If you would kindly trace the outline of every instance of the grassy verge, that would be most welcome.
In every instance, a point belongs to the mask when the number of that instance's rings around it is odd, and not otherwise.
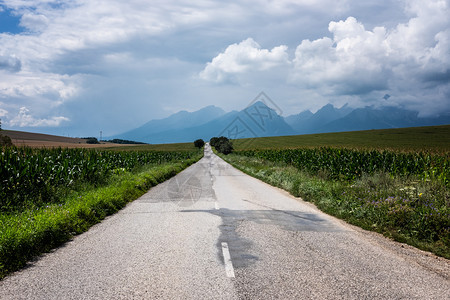
[[[99,188],[92,187],[72,193],[62,202],[58,204],[51,204],[36,209],[26,209],[22,211],[4,213],[0,214],[0,279],[8,274],[21,268],[32,258],[65,242],[75,235],[84,232],[91,226],[99,222],[107,216],[117,212],[129,202],[141,196],[149,189],[175,175],[199,159],[200,155],[195,158],[179,162],[150,165],[136,173],[125,172],[119,175],[115,175],[108,179],[108,184]]]
[[[326,171],[320,170],[314,173],[298,169],[281,162],[273,162],[253,157],[248,157],[232,154],[222,157],[234,166],[248,174],[275,186],[285,189],[293,195],[301,197],[305,200],[313,203],[323,211],[367,230],[379,232],[390,238],[397,240],[450,259],[450,192],[442,182],[428,179],[424,180],[416,177],[394,177],[384,173],[378,173],[371,175],[365,175],[354,181],[333,180]]]

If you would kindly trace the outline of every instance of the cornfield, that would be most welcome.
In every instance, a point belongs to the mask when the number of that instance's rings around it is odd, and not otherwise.
[[[0,148],[0,199],[1,211],[20,206],[30,200],[37,203],[51,201],[56,189],[63,186],[67,188],[80,182],[95,184],[100,182],[113,173],[128,171],[147,164],[156,164],[178,160],[184,160],[193,157],[197,152],[178,151],[174,152],[158,151],[134,151],[126,152],[89,150],[83,149],[36,149],[24,147],[11,147],[9,148]]]
[[[450,173],[450,164],[448,156],[437,155],[433,155],[425,153],[402,153],[390,151],[378,151],[374,150],[370,151],[332,148],[327,148],[323,147],[314,149],[295,149],[273,150],[249,150],[235,151],[236,154],[251,157],[255,157],[276,162],[283,162],[299,169],[304,169],[312,172],[325,171],[334,179],[353,180],[358,178],[363,174],[373,174],[377,172],[389,173],[393,176],[404,176],[415,175],[425,179],[430,178],[441,180],[447,186],[449,185]]]

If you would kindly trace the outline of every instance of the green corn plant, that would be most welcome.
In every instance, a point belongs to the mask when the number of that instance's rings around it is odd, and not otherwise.
[[[165,162],[188,159],[196,155],[197,151],[177,151],[171,152],[167,151],[135,151],[125,152],[78,149],[34,149],[26,147],[0,148],[1,153],[0,160],[0,210],[3,211],[24,205],[27,201],[38,202],[45,202],[52,201],[54,190],[61,186],[69,186],[77,182],[83,182],[95,184],[103,181],[118,168],[129,171],[147,164],[159,164]]]
[[[450,163],[448,155],[433,155],[425,153],[404,153],[389,151],[341,149],[321,147],[323,148],[309,149],[259,150],[247,150],[235,151],[236,154],[251,157],[255,157],[276,162],[283,162],[299,169],[307,170],[314,173],[323,170],[327,171],[330,176],[335,179],[354,180],[360,177],[364,174],[373,174],[377,172],[385,172],[395,176],[399,176],[416,175],[423,178],[432,177],[443,181],[445,185],[449,184]]]

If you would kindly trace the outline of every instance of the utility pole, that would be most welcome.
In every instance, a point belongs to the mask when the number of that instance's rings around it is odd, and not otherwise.
[[[102,131],[100,131],[100,140],[99,140],[101,143],[102,139]]]

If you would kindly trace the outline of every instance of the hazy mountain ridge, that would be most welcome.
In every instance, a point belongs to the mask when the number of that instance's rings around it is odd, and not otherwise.
[[[162,119],[152,120],[137,128],[127,132],[114,136],[114,138],[123,138],[150,143],[155,143],[154,141],[150,141],[154,135],[159,135],[167,131],[178,131],[187,128],[198,126],[207,123],[224,115],[225,111],[218,107],[212,105],[193,112],[181,111]]]
[[[341,117],[326,123],[324,122],[322,126],[318,126],[309,131],[301,132],[304,133],[315,133],[338,132],[363,130],[396,128],[413,127],[450,124],[450,114],[446,114],[436,117],[429,117],[423,118],[419,117],[419,112],[404,109],[395,107],[382,107],[378,108],[368,107],[355,109]]]
[[[352,112],[353,109],[350,108],[346,105],[340,108],[336,108],[331,104],[327,104],[320,109],[314,114],[309,111],[305,111],[297,115],[290,116],[285,118],[289,125],[299,134],[314,133],[325,124],[329,123],[333,121],[344,117],[348,114]]]
[[[256,102],[242,110],[225,113],[222,109],[214,106],[209,106],[194,112],[181,111],[163,119],[152,120],[138,128],[113,137],[155,144],[162,143],[190,142],[200,138],[207,140],[214,136],[226,136],[230,139],[320,133],[364,130],[439,125],[450,124],[450,112],[434,117],[420,118],[418,112],[394,107],[383,107],[379,108],[369,107],[353,109],[345,105],[338,109],[331,104],[327,104],[316,112],[306,111],[286,117],[281,116],[262,102]]]
[[[257,102],[241,111],[234,111],[222,114],[214,118],[204,115],[211,111],[203,109],[191,113],[187,112],[183,113],[181,119],[179,113],[175,114],[164,119],[151,121],[136,129],[113,137],[115,138],[131,139],[148,143],[164,143],[189,142],[201,138],[208,141],[211,137],[224,135],[233,138],[243,138],[265,136],[292,135],[297,134],[285,121],[281,116],[261,102]],[[207,122],[185,122],[185,120],[197,120],[198,117],[201,120],[211,119]],[[178,122],[173,122],[175,118]],[[217,113],[218,109],[213,111]]]

